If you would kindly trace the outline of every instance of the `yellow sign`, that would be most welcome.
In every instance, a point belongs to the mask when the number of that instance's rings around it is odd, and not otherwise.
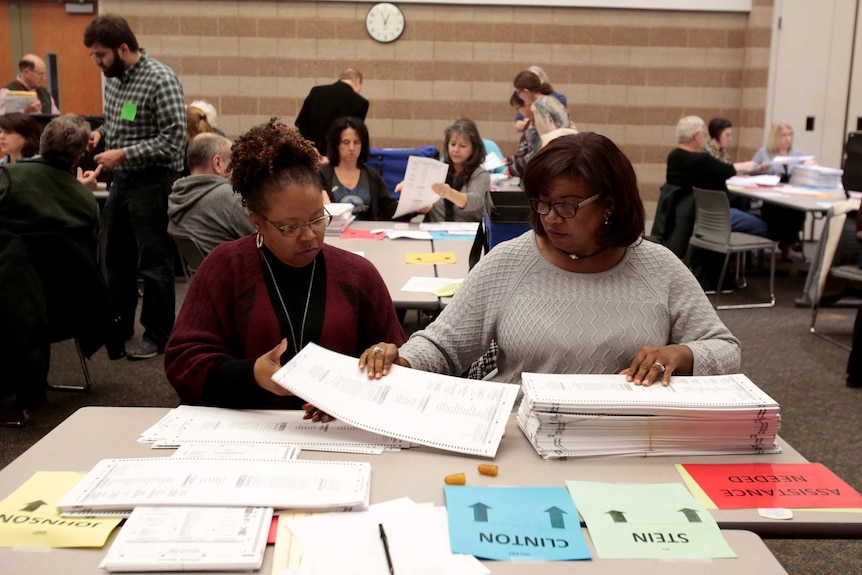
[[[37,473],[0,503],[0,547],[102,547],[112,531],[123,519],[115,518],[62,517],[56,509],[56,505],[63,496],[80,481],[84,474],[71,472],[50,472],[42,471]]]
[[[405,257],[406,263],[411,264],[452,264],[456,263],[456,258],[454,252],[417,253],[413,252],[406,252]]]

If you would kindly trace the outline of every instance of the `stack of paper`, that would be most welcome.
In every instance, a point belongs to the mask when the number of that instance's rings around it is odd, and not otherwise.
[[[301,544],[301,559],[292,565],[274,562],[274,572],[293,575],[318,575],[323,574],[358,575],[394,573],[444,573],[448,575],[483,575],[490,571],[471,555],[453,553],[449,546],[446,508],[418,505],[406,498],[372,505],[366,512],[317,514],[288,521],[284,530],[280,520],[277,546],[284,546],[283,538],[288,534]]]
[[[814,165],[816,166],[798,166],[794,168],[790,180],[790,184],[796,186],[807,186],[828,189],[843,190],[842,178],[843,170]]]
[[[353,213],[353,204],[347,203],[332,203],[325,206],[326,211],[333,217],[326,230],[326,235],[333,235],[338,236],[354,221],[356,217]]]
[[[86,513],[108,511],[127,513],[138,506],[215,506],[270,507],[281,509],[339,510],[364,509],[368,505],[370,486],[370,464],[359,462],[318,461],[242,461],[240,466],[224,460],[158,458],[110,459],[100,461],[56,506],[61,512]]]
[[[269,508],[237,508],[137,507],[123,526],[99,567],[111,572],[152,571],[228,571],[261,569],[273,510]]]
[[[599,456],[703,455],[775,453],[780,451],[775,439],[781,424],[779,405],[742,374],[696,377],[674,377],[670,386],[637,386],[626,381],[624,375],[563,375],[524,373],[522,377],[524,396],[517,415],[518,424],[544,460]]]

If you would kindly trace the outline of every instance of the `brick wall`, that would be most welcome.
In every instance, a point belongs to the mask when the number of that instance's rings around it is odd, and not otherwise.
[[[496,141],[505,153],[512,153],[517,145],[509,99],[515,74],[530,65],[539,65],[547,72],[555,88],[568,96],[570,112],[578,128],[606,134],[622,147],[636,166],[645,202],[653,203],[664,180],[664,158],[675,144],[674,126],[682,115],[726,116],[735,124],[737,137],[730,152],[739,160],[749,159],[762,144],[773,0],[755,0],[752,13],[675,12],[568,8],[400,4],[408,24],[401,39],[385,46],[369,39],[363,26],[369,3],[199,0],[101,0],[101,10],[125,15],[150,54],[173,67],[180,74],[188,101],[201,97],[213,103],[220,112],[219,127],[232,137],[276,114],[291,124],[311,86],[333,82],[341,70],[352,65],[365,74],[363,93],[371,102],[368,121],[373,147],[441,146],[444,127],[462,115],[477,121],[482,136]]]

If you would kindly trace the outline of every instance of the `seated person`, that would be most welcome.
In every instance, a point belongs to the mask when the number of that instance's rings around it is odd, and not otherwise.
[[[26,160],[38,156],[40,141],[40,126],[30,115],[21,113],[11,113],[4,115],[0,115],[0,165],[14,163],[22,159]]]
[[[330,218],[324,207],[319,185],[317,150],[298,131],[274,120],[245,132],[233,145],[228,172],[232,186],[243,196],[257,234],[221,244],[213,250],[196,271],[165,350],[165,373],[184,403],[237,408],[300,408],[305,403],[271,380],[273,374],[310,341],[340,353],[358,355],[377,340],[404,342],[405,336],[386,287],[377,270],[364,258],[324,243],[324,234]]]
[[[706,144],[705,151],[715,158],[725,163],[729,164],[733,163],[730,155],[727,149],[733,137],[733,130],[732,123],[726,118],[712,118],[708,125],[708,131],[709,139]]]
[[[242,203],[242,197],[233,188],[225,176],[231,149],[231,142],[226,138],[211,132],[199,134],[193,138],[188,147],[187,154],[191,175],[175,181],[168,198],[168,233],[184,233],[195,240],[205,255],[222,243],[254,233],[254,228]]]
[[[807,215],[801,211],[765,202],[761,209],[762,218],[768,225],[770,238],[779,242],[783,261],[794,261],[793,252],[801,252],[801,245],[799,239]],[[756,164],[756,172],[780,176],[782,182],[788,182],[794,166],[786,164],[774,164],[773,161],[776,156],[800,157],[806,155],[802,151],[793,147],[793,128],[787,122],[776,122],[771,126],[767,141],[767,145],[758,149],[752,161]]]
[[[754,162],[743,162],[728,164],[716,159],[703,150],[708,137],[705,124],[702,119],[696,116],[688,116],[679,120],[676,130],[678,146],[670,152],[667,158],[666,180],[668,184],[688,188],[696,187],[706,189],[727,191],[725,181],[735,175],[749,171],[755,167]],[[768,232],[767,225],[755,215],[732,207],[731,212],[732,230],[766,237]]]
[[[111,340],[112,317],[107,290],[96,259],[99,219],[97,201],[87,185],[94,182],[98,172],[82,173],[80,181],[72,173],[86,149],[90,132],[90,125],[81,116],[63,115],[49,122],[41,135],[40,146],[41,158],[0,166],[0,279],[5,287],[0,302],[0,357],[9,382],[15,389],[20,408],[29,409],[44,400],[50,357],[50,342],[55,333],[77,338],[84,355],[89,356]],[[113,360],[122,354],[112,345],[108,356]],[[123,342],[116,342],[120,350]]]
[[[510,241],[499,244],[474,267],[450,303],[428,327],[413,334],[406,344],[378,343],[360,356],[359,367],[367,370],[369,379],[387,375],[392,364],[451,375],[461,374],[496,341],[498,345],[497,370],[491,380],[519,384],[522,372],[601,374],[624,372],[635,385],[669,384],[671,374],[686,375],[728,374],[739,371],[740,354],[738,341],[723,324],[695,279],[683,263],[664,247],[642,239],[645,218],[634,169],[620,149],[605,137],[591,132],[559,137],[543,147],[528,165],[522,181],[531,206],[531,230]]]
[[[433,184],[432,189],[441,197],[431,207],[426,217],[427,221],[434,222],[452,221],[459,222],[477,222],[482,220],[484,210],[491,211],[490,188],[490,173],[481,165],[485,158],[484,144],[475,123],[471,120],[463,118],[446,128],[443,149],[443,160],[450,166],[445,183]]]
[[[355,117],[343,117],[335,119],[327,136],[327,156],[330,162],[320,166],[320,177],[322,190],[326,196],[325,201],[353,204],[353,213],[358,220],[367,220],[378,221],[391,219],[396,210],[398,202],[391,194],[381,175],[375,169],[369,169],[366,164],[370,150],[368,130],[363,121]]]
[[[563,94],[554,90],[551,85],[549,78],[542,68],[535,66],[531,66],[518,74],[514,80],[514,84],[516,88],[516,94],[524,89],[529,89],[534,92],[544,95],[549,95],[558,101],[563,109],[567,109],[567,97]],[[522,113],[520,110],[516,112],[515,121],[515,127],[517,132],[523,132],[529,125],[529,115]]]

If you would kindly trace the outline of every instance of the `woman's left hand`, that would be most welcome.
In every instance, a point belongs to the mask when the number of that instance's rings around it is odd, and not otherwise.
[[[669,386],[671,374],[691,374],[693,367],[693,354],[688,346],[680,345],[669,345],[658,347],[646,346],[640,349],[632,361],[630,367],[619,373],[627,376],[627,381],[638,385],[649,386],[654,382],[660,379],[662,386]]]
[[[316,423],[328,423],[335,420],[335,418],[328,414],[318,409],[313,405],[309,403],[305,403],[302,407],[305,412],[303,419],[307,420],[310,419]]]

